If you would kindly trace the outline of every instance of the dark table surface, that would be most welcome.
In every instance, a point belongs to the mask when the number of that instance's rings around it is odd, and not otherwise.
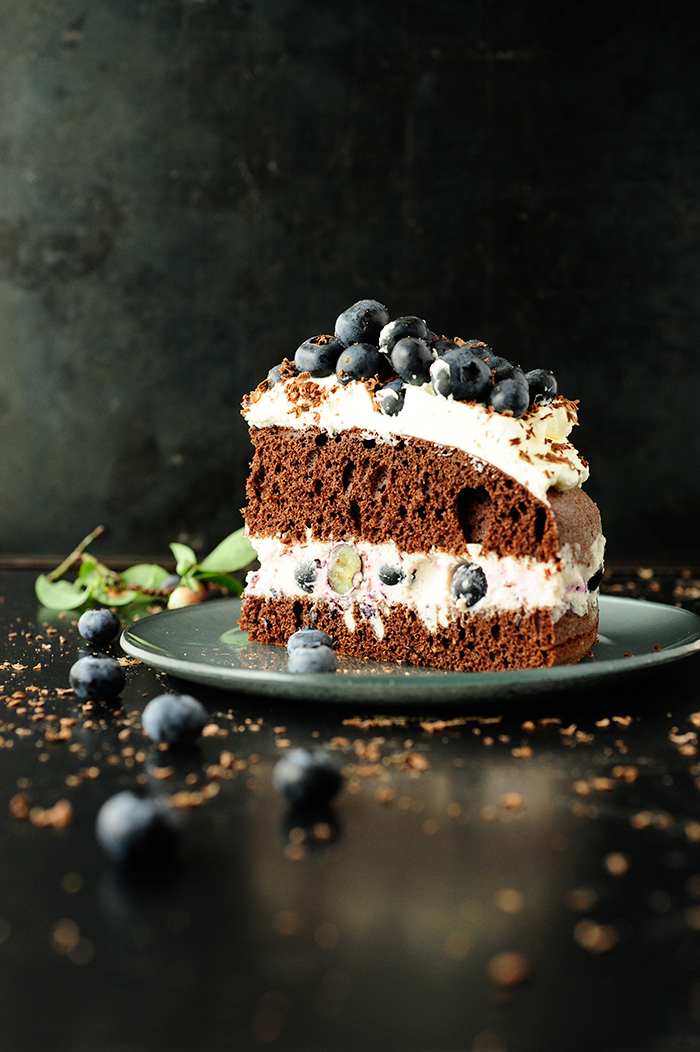
[[[117,705],[84,705],[69,691],[69,669],[82,647],[75,616],[39,610],[33,591],[34,571],[0,571],[1,694],[0,703],[0,1048],[20,1052],[260,1049],[431,1052],[676,1052],[700,1049],[700,655],[610,683],[507,703],[374,711],[371,706],[294,705],[185,684],[124,657],[127,684]],[[166,795],[183,817],[183,838],[179,864],[153,877],[126,878],[111,867],[94,838],[94,819],[101,803],[123,787]],[[304,820],[289,812],[270,784],[273,764],[288,747],[315,745],[333,749],[347,776],[332,811]],[[180,753],[154,748],[141,731],[140,714],[149,697],[183,687],[205,702],[212,722],[196,748]],[[699,609],[700,575],[691,570],[630,569],[607,575],[604,591]]]

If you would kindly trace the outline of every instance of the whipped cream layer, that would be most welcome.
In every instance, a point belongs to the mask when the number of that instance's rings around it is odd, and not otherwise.
[[[371,545],[355,539],[348,541],[361,559],[361,571],[355,574],[349,592],[341,595],[332,588],[328,577],[334,543],[309,540],[304,544],[288,544],[275,537],[250,537],[262,566],[247,576],[246,596],[266,598],[293,597],[318,597],[341,611],[348,629],[352,631],[359,620],[369,620],[378,639],[384,636],[383,617],[389,617],[393,604],[404,604],[412,608],[432,632],[444,626],[466,608],[452,598],[450,588],[453,574],[458,565],[468,562],[477,564],[485,572],[487,593],[468,610],[475,615],[500,610],[547,609],[555,622],[569,610],[581,617],[597,604],[598,590],[589,591],[588,582],[602,565],[605,540],[601,534],[588,550],[582,551],[579,545],[564,545],[559,554],[559,562],[538,562],[529,558],[499,557],[482,551],[480,544],[467,544],[463,558],[434,549],[425,553],[404,553],[393,542]],[[311,593],[299,586],[295,574],[298,566],[313,562],[316,568]],[[400,571],[398,583],[389,585],[380,580],[380,570],[386,566]]]
[[[498,413],[491,407],[482,404],[462,402],[436,395],[430,384],[406,386],[403,409],[393,416],[383,414],[370,384],[354,380],[344,386],[333,376],[316,380],[303,373],[269,387],[264,383],[243,402],[243,414],[249,426],[259,428],[275,426],[299,429],[317,427],[331,434],[356,428],[364,435],[389,441],[412,437],[459,449],[493,465],[521,483],[537,498],[548,504],[547,491],[552,488],[562,491],[581,485],[589,476],[588,466],[567,438],[577,421],[576,404],[560,396],[547,405],[534,405],[520,418]]]

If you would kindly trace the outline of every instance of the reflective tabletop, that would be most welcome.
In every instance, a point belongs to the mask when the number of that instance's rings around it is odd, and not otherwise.
[[[390,1052],[671,1052],[700,1049],[700,658],[695,654],[628,675],[520,697],[411,700],[386,707],[347,695],[328,703],[218,689],[153,668],[110,644],[126,672],[126,687],[114,704],[81,702],[70,690],[69,669],[84,648],[73,615],[39,609],[31,570],[0,571],[2,863],[0,867],[0,1050],[134,1052],[273,1048],[290,1052],[363,1049]],[[161,797],[177,810],[183,827],[178,862],[156,873],[126,876],[113,869],[94,838],[95,813],[106,799],[125,787]],[[278,757],[296,746],[324,746],[343,769],[344,785],[331,807],[296,813],[274,792],[271,775]],[[209,722],[196,747],[159,749],[143,734],[140,717],[147,700],[168,690],[192,693],[208,708]],[[605,577],[604,594],[699,611],[700,572],[631,567]]]

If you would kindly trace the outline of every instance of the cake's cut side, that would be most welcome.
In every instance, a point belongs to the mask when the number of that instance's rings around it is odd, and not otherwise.
[[[558,395],[553,375],[540,368],[527,374],[480,342],[437,338],[418,317],[389,320],[385,308],[373,301],[361,301],[337,320],[335,335],[308,340],[245,399],[243,408],[255,450],[247,486],[246,529],[261,565],[247,577],[240,624],[254,642],[282,644],[301,627],[315,626],[332,636],[337,653],[457,670],[484,671],[542,667],[579,661],[596,642],[598,622],[598,590],[603,570],[604,541],[597,507],[581,489],[589,469],[567,437],[577,421],[577,404]]]
[[[604,551],[598,509],[580,488],[551,493],[546,505],[508,475],[458,449],[439,449],[424,440],[377,441],[352,430],[329,435],[317,429],[264,428],[251,431],[255,452],[247,487],[247,528],[262,567],[250,575],[244,598],[241,625],[255,641],[282,643],[303,624],[316,626],[333,635],[337,652],[448,668],[477,670],[543,666],[579,660],[595,643],[597,628],[597,581]],[[454,596],[452,584],[457,569],[466,565],[475,567],[478,595]]]

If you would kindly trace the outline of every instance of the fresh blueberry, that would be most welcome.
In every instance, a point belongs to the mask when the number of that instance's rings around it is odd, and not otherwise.
[[[342,775],[333,759],[325,750],[297,748],[293,750],[279,760],[273,769],[272,780],[274,789],[293,804],[304,805],[330,800],[338,794],[342,784]]]
[[[91,643],[99,645],[109,642],[117,636],[121,627],[119,617],[109,608],[85,610],[80,617],[78,623],[78,631],[82,638]]]
[[[458,566],[454,572],[451,583],[451,594],[453,599],[458,602],[462,600],[467,608],[472,607],[487,594],[487,581],[484,572],[476,563],[463,563]]]
[[[99,808],[95,829],[97,841],[108,857],[117,865],[128,866],[162,865],[173,861],[179,840],[178,820],[169,808],[150,798],[141,797],[125,789],[110,798]]]
[[[384,415],[395,416],[403,409],[405,398],[405,382],[400,378],[390,381],[376,391],[376,395],[379,401],[381,411]]]
[[[71,667],[69,675],[70,683],[76,695],[82,699],[111,701],[118,697],[125,685],[126,677],[123,669],[116,659],[102,655],[88,655],[80,658]]]
[[[430,344],[432,352],[439,357],[445,354],[449,351],[459,349],[459,344],[452,340],[445,338],[440,338]]]
[[[313,378],[320,378],[332,375],[335,370],[337,360],[343,348],[339,341],[329,335],[322,335],[310,339],[301,344],[295,354],[295,365],[299,372],[308,371]]]
[[[268,372],[267,379],[268,387],[274,387],[278,382],[283,382],[296,374],[297,370],[295,364],[286,359],[281,363],[274,367]]]
[[[604,575],[604,568],[602,565],[588,581],[587,584],[588,590],[592,592],[599,588]]]
[[[300,589],[305,592],[310,593],[314,591],[316,578],[317,566],[313,560],[306,560],[298,565],[295,569],[294,574],[295,580]]]
[[[290,654],[299,647],[316,647],[320,646],[333,647],[333,641],[332,637],[320,629],[305,626],[292,634],[289,638],[287,644],[287,651]]]
[[[379,579],[384,585],[392,587],[399,584],[405,580],[405,572],[399,567],[388,565],[383,565],[379,571]]]
[[[344,347],[354,343],[370,343],[376,347],[381,330],[389,321],[389,315],[385,306],[375,300],[367,299],[359,301],[340,314],[336,320],[335,331],[335,336]]]
[[[486,402],[489,398],[492,386],[491,371],[484,361],[469,351],[458,349],[450,350],[432,364],[430,372],[432,386],[436,393],[445,397],[452,395],[455,400],[470,402]]]
[[[405,337],[397,342],[392,350],[391,359],[394,368],[401,378],[410,384],[419,386],[429,381],[430,377],[430,367],[433,360],[433,354],[425,341],[414,337]]]
[[[504,379],[512,377],[517,367],[509,360],[501,356],[490,354],[485,360],[491,370],[493,378],[493,383],[495,384]]]
[[[545,405],[550,403],[557,394],[558,389],[556,379],[551,371],[542,369],[535,369],[528,372],[525,376],[529,388],[530,400],[533,403]]]
[[[513,374],[495,383],[491,393],[490,403],[498,413],[510,412],[514,417],[519,418],[527,411],[530,403],[530,397],[528,385],[523,372],[518,367],[513,367]]]
[[[491,348],[483,341],[476,339],[470,339],[464,343],[464,349],[470,351],[478,357],[482,358],[483,360],[488,361],[492,358],[495,357]]]
[[[406,337],[415,337],[427,342],[429,335],[429,331],[424,320],[414,316],[408,316],[395,319],[384,326],[379,335],[379,349],[386,354],[390,355],[396,343]]]
[[[323,645],[315,646],[300,646],[294,649],[288,656],[287,669],[290,673],[332,673],[337,671],[338,665],[337,657],[331,647]]]
[[[335,371],[340,384],[345,385],[353,380],[367,380],[383,371],[385,364],[385,360],[376,347],[368,343],[353,343],[343,350],[337,360]]]
[[[172,693],[157,696],[147,703],[142,714],[142,726],[145,734],[155,742],[176,745],[191,744],[200,734],[209,721],[208,712],[196,698],[183,694]]]

